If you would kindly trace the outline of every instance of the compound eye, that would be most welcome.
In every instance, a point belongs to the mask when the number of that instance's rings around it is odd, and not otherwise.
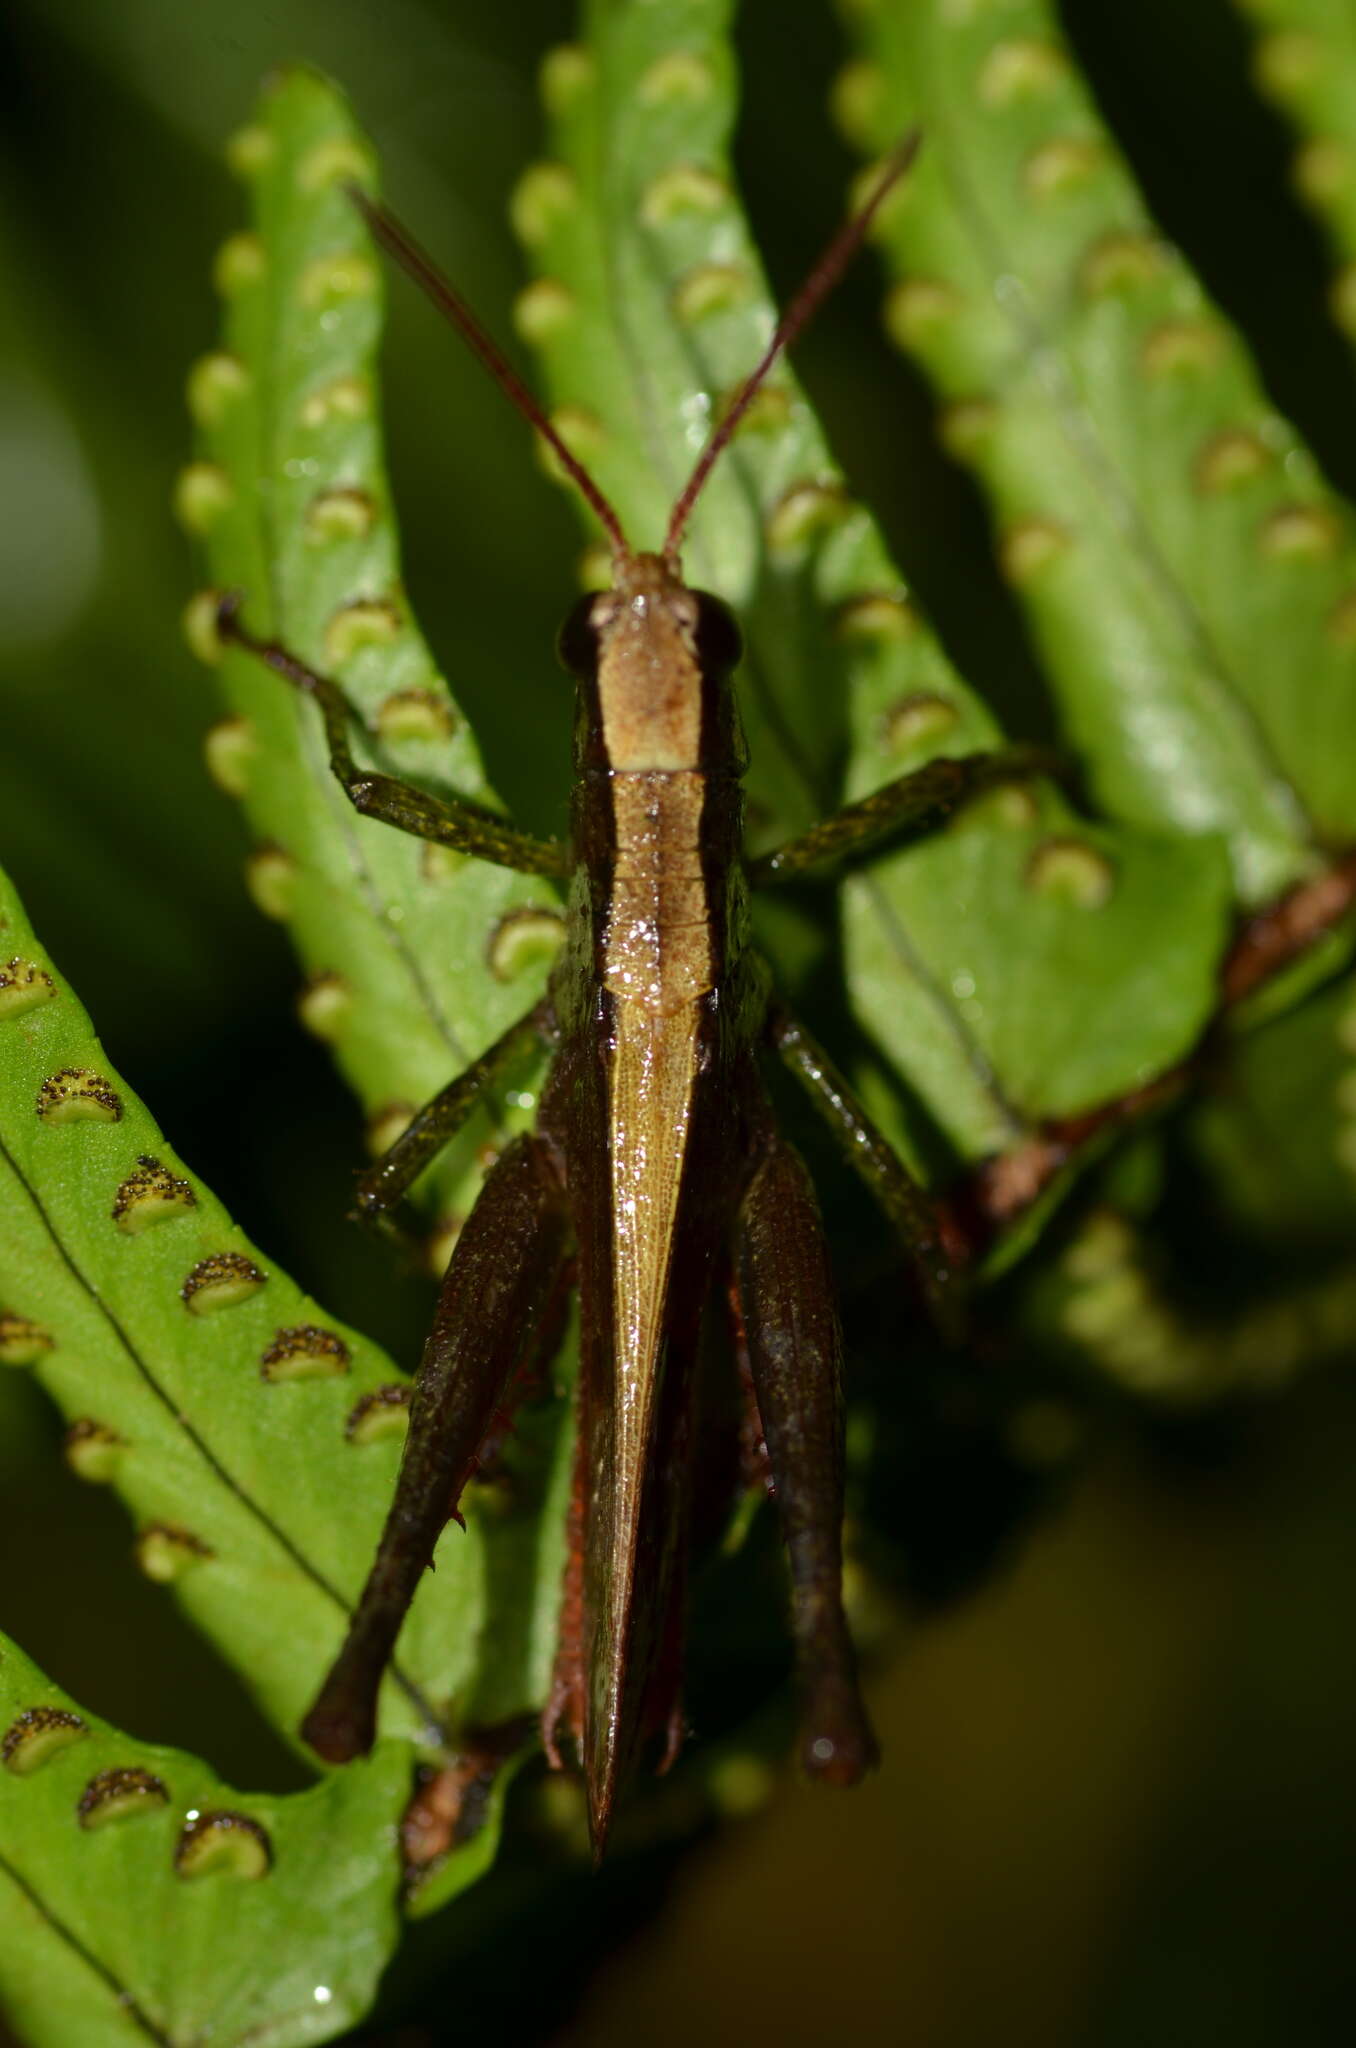
[[[711,593],[697,590],[694,594],[698,608],[695,638],[699,662],[704,672],[717,674],[730,672],[737,667],[742,657],[743,645],[740,628],[733,612],[723,600]]]
[[[590,677],[596,669],[598,651],[598,633],[593,621],[593,613],[597,598],[597,592],[591,592],[579,599],[567,615],[558,635],[557,646],[558,655],[565,669],[574,677]]]

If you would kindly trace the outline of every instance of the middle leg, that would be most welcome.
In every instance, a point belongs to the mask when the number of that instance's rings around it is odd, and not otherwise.
[[[365,1222],[382,1222],[396,1206],[419,1175],[457,1133],[496,1078],[540,1042],[547,1041],[553,1033],[549,1000],[522,1016],[475,1060],[420,1109],[398,1139],[357,1181],[356,1215]]]
[[[861,1179],[899,1235],[908,1252],[937,1325],[944,1335],[954,1338],[960,1334],[960,1294],[953,1256],[944,1240],[936,1209],[926,1190],[913,1178],[879,1130],[844,1076],[825,1051],[786,1006],[775,1000],[769,1007],[766,1029],[770,1043],[805,1089],[837,1139],[844,1158]]]

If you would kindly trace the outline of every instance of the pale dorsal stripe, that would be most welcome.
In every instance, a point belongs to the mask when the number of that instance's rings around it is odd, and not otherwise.
[[[615,1504],[613,1580],[608,1593],[618,1616],[629,1607],[642,1490],[638,1482],[650,1437],[680,1196],[694,1106],[702,999],[714,982],[709,913],[698,845],[705,779],[695,771],[613,773],[614,862],[604,947],[602,982],[613,999],[613,1045],[608,1065],[612,1233]]]
[[[682,1178],[692,1116],[699,1014],[695,1005],[664,1017],[642,1004],[624,1001],[617,1004],[610,1102],[613,1213],[614,1355],[618,1471],[635,1475],[648,1437]]]

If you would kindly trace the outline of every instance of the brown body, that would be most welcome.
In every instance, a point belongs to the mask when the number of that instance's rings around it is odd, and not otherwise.
[[[575,860],[567,943],[551,988],[560,1045],[537,1126],[561,1163],[578,1251],[582,1339],[583,1667],[562,1665],[551,1719],[564,1719],[578,1740],[603,1812],[635,1738],[677,1718],[675,1657],[664,1652],[679,1628],[699,1321],[717,1263],[724,1255],[767,1114],[753,1055],[766,1004],[766,981],[748,944],[747,895],[740,856],[744,754],[728,673],[738,655],[733,628],[656,556],[639,556],[620,566],[616,586],[581,609],[563,647],[580,683],[572,841]]]
[[[415,1387],[399,1481],[373,1566],[338,1657],[302,1729],[319,1755],[340,1763],[372,1747],[378,1690],[406,1612],[521,1360],[546,1338],[572,1261],[580,1290],[579,1444],[555,1681],[542,1723],[547,1755],[559,1765],[561,1731],[573,1737],[584,1769],[595,1852],[603,1848],[621,1775],[648,1737],[679,1743],[684,1575],[696,1442],[697,1353],[703,1316],[718,1277],[755,1405],[788,1552],[807,1770],[833,1783],[855,1783],[876,1753],[857,1689],[841,1598],[842,1436],[840,1336],[818,1208],[803,1164],[778,1133],[756,1064],[760,1050],[778,1050],[813,1090],[893,1218],[912,1231],[921,1199],[835,1071],[791,1018],[770,1006],[767,973],[750,945],[742,838],[744,749],[730,678],[739,658],[739,633],[723,604],[683,583],[678,548],[698,493],[772,363],[833,282],[917,144],[898,150],[869,203],[826,252],[710,440],[672,511],[663,555],[633,552],[611,507],[456,293],[385,209],[352,191],[375,235],[442,307],[572,476],[613,540],[613,587],[581,603],[560,638],[579,689],[569,851],[356,763],[343,693],[278,646],[252,640],[227,599],[220,625],[319,702],[335,771],[359,812],[525,872],[571,874],[567,939],[546,1000],[434,1099],[359,1186],[360,1208],[381,1216],[399,1200],[485,1090],[537,1035],[554,1048],[535,1132],[516,1137],[494,1165],[455,1246]],[[910,803],[904,783],[775,855],[785,873],[817,863],[825,850],[879,836]],[[925,1226],[915,1233],[936,1266],[936,1243]]]
[[[659,1737],[671,1759],[679,1743],[684,1580],[696,1439],[697,1354],[703,1314],[717,1278],[732,1296],[790,1553],[798,1659],[807,1700],[806,1766],[824,1778],[853,1783],[875,1754],[856,1688],[840,1597],[842,1484],[839,1334],[816,1204],[802,1163],[778,1135],[756,1062],[768,1021],[768,975],[750,944],[742,835],[744,749],[730,678],[739,656],[738,629],[720,601],[689,589],[668,559],[619,553],[613,589],[584,602],[562,634],[562,654],[579,682],[568,933],[546,1006],[529,1020],[555,1047],[535,1132],[515,1139],[493,1168],[455,1248],[418,1378],[396,1497],[348,1637],[302,1732],[322,1756],[340,1762],[372,1746],[380,1675],[393,1655],[400,1624],[517,1367],[544,1328],[571,1255],[580,1291],[579,1445],[559,1651],[542,1733],[553,1763],[567,1731],[583,1762],[594,1846],[602,1850],[620,1781],[641,1745]],[[413,1126],[369,1181],[393,1172],[407,1186],[429,1141]],[[471,1100],[491,1068],[457,1084],[424,1114],[432,1129]]]

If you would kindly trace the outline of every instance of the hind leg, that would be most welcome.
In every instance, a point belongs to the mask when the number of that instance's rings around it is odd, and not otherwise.
[[[802,1759],[809,1774],[836,1784],[851,1785],[878,1759],[875,1741],[858,1689],[854,1657],[842,1604],[843,1430],[841,1346],[832,1279],[818,1208],[807,1171],[794,1149],[776,1137],[751,1179],[736,1221],[735,1252],[739,1303],[790,1568],[793,1630],[803,1707]]]

